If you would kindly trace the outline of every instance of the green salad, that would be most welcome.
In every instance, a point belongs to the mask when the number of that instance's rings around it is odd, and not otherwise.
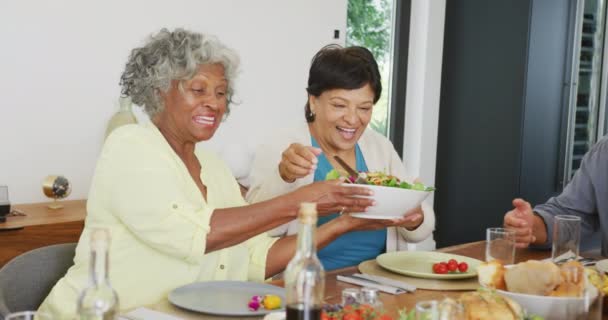
[[[400,179],[394,176],[381,172],[361,172],[361,176],[365,177],[367,184],[372,185],[384,186],[415,190],[420,191],[433,191],[436,189],[433,187],[426,186],[422,183],[418,182],[413,183],[409,183],[405,181],[400,181]],[[333,180],[341,178],[342,176],[337,170],[333,169],[326,174],[325,180]],[[350,182],[355,183],[357,177],[350,176],[345,178],[349,180]]]

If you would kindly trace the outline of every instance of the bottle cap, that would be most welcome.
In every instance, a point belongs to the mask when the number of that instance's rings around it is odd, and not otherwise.
[[[300,204],[299,217],[299,219],[301,223],[311,224],[315,224],[317,220],[317,218],[316,203],[308,202],[304,202]]]

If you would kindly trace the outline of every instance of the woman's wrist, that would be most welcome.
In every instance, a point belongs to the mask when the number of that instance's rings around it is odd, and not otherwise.
[[[324,235],[322,237],[326,240],[332,241],[339,237],[339,236],[348,232],[352,230],[352,224],[348,221],[348,217],[344,216],[340,216],[334,219],[333,219],[319,227],[319,232]]]
[[[296,219],[298,215],[299,208],[301,203],[305,202],[298,194],[297,190],[273,199],[281,204],[281,209],[283,214],[291,220]]]

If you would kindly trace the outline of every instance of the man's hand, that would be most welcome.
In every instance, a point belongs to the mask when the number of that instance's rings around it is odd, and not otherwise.
[[[522,199],[516,198],[512,203],[515,208],[505,214],[503,223],[505,228],[514,230],[516,234],[516,247],[521,248],[527,247],[531,244],[536,242],[535,229],[534,231],[535,216],[529,203]]]

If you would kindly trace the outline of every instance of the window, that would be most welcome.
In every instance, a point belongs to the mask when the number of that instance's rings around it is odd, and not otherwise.
[[[382,134],[388,137],[389,133],[391,97],[390,93],[392,72],[392,41],[394,9],[393,0],[348,0],[346,46],[362,46],[368,48],[374,55],[377,60],[382,79],[382,93],[380,99],[374,107],[372,118],[370,125],[373,129]]]

